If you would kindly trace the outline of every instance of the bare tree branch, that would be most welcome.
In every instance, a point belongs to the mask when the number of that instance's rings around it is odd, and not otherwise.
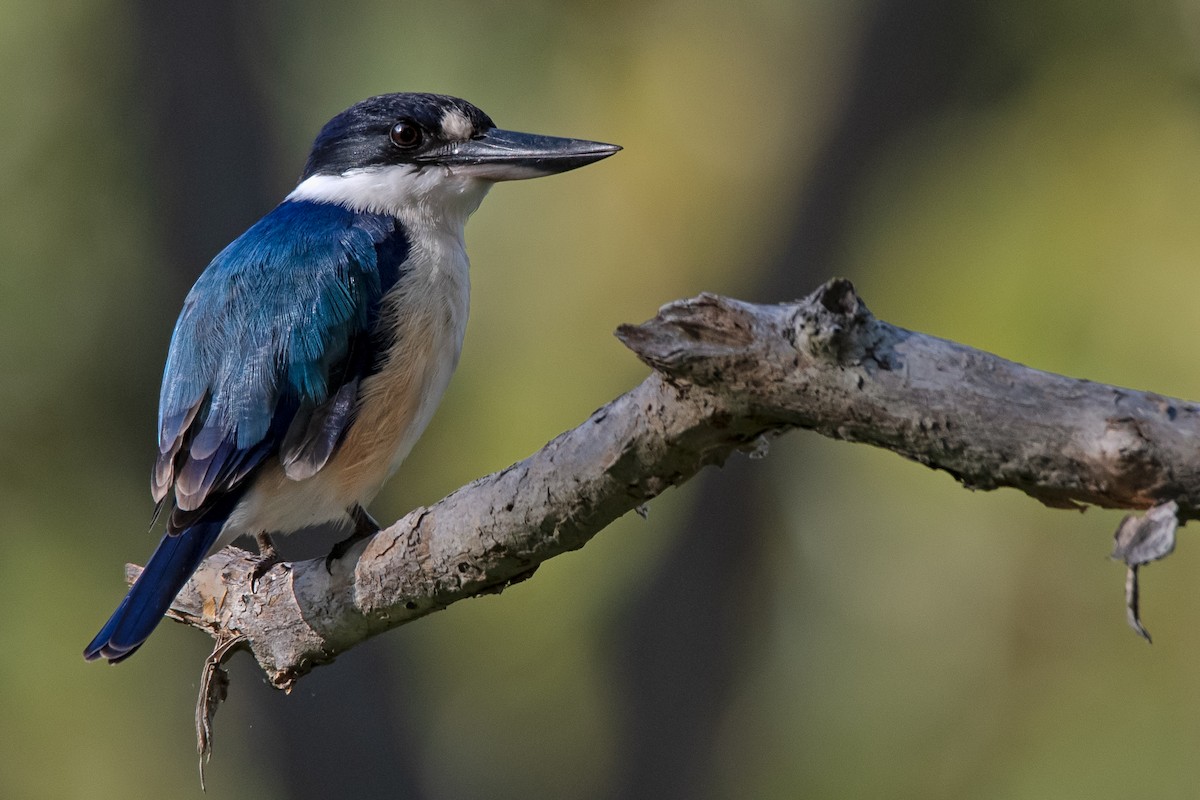
[[[177,599],[171,614],[223,640],[241,636],[274,685],[288,690],[299,677],[363,640],[468,597],[490,593],[526,578],[546,559],[581,546],[612,521],[709,465],[791,428],[808,428],[834,438],[870,443],[947,472],[972,489],[1016,488],[1054,507],[1098,506],[1143,509],[1174,500],[1180,521],[1200,515],[1200,407],[1192,403],[1042,372],[955,343],[898,328],[873,318],[847,281],[833,280],[798,303],[764,306],[708,295],[667,305],[654,320],[618,330],[620,339],[656,371],[645,381],[521,462],[467,485],[431,507],[417,509],[325,569],[323,558],[270,571],[253,591],[248,580],[253,557],[232,547],[207,559]]]

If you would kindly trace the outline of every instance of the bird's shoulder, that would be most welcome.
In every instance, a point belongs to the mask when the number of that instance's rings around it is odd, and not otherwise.
[[[302,200],[287,200],[274,208],[221,251],[209,264],[189,294],[188,303],[203,303],[221,295],[211,290],[228,289],[227,283],[274,288],[277,283],[294,282],[324,276],[329,278],[346,277],[346,266],[368,273],[377,272],[385,283],[389,277],[388,272],[399,267],[407,255],[408,243],[403,226],[392,216],[352,210],[339,204]]]
[[[177,372],[191,373],[201,380],[211,380],[222,366],[248,365],[244,359],[270,346],[289,356],[289,361],[336,355],[337,338],[367,328],[382,296],[397,280],[409,246],[401,223],[389,216],[353,211],[337,204],[286,200],[235,239],[210,262],[187,296],[174,333],[166,367],[168,378]]]

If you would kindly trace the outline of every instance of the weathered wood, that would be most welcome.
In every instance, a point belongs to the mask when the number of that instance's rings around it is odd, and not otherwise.
[[[1140,509],[1175,500],[1180,521],[1200,515],[1200,409],[1193,403],[1038,371],[959,344],[902,329],[873,318],[847,281],[834,280],[798,303],[764,306],[708,295],[668,305],[646,324],[622,327],[617,335],[656,371],[650,377],[526,459],[467,485],[430,507],[418,508],[326,568],[323,558],[271,570],[252,592],[248,579],[254,556],[230,547],[206,560],[176,601],[171,614],[225,641],[240,636],[274,685],[288,690],[299,677],[365,639],[472,596],[498,591],[527,577],[547,558],[581,547],[610,522],[735,451],[792,428],[809,428],[831,437],[880,446],[951,474],[971,489],[1016,488],[1054,507],[1101,506]]]

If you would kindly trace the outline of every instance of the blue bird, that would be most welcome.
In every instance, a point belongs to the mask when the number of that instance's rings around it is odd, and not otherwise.
[[[353,530],[329,557],[341,556],[352,541],[379,530],[365,508],[404,459],[429,422],[458,362],[468,316],[469,278],[463,226],[495,182],[561,173],[602,159],[621,149],[615,145],[499,130],[484,112],[459,98],[425,93],[396,93],[366,99],[334,117],[317,136],[297,187],[276,207],[214,258],[187,296],[171,340],[160,396],[157,457],[151,481],[157,511],[168,510],[165,535],[123,601],[84,651],[85,658],[118,662],[130,656],[148,637],[206,554],[242,535],[256,536],[260,549],[259,576],[277,559],[270,535],[330,523]]]

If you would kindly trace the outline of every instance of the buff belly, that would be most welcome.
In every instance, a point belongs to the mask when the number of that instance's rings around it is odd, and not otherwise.
[[[264,466],[230,518],[216,546],[221,546],[241,534],[288,532],[324,523],[348,524],[350,507],[368,504],[414,446],[431,419],[458,362],[465,328],[468,295],[463,264],[461,285],[443,275],[439,284],[418,277],[402,282],[384,301],[380,323],[391,328],[393,343],[382,360],[378,371],[363,381],[354,420],[330,461],[312,477],[299,481],[289,479],[276,459]],[[415,301],[412,293],[425,296]]]

